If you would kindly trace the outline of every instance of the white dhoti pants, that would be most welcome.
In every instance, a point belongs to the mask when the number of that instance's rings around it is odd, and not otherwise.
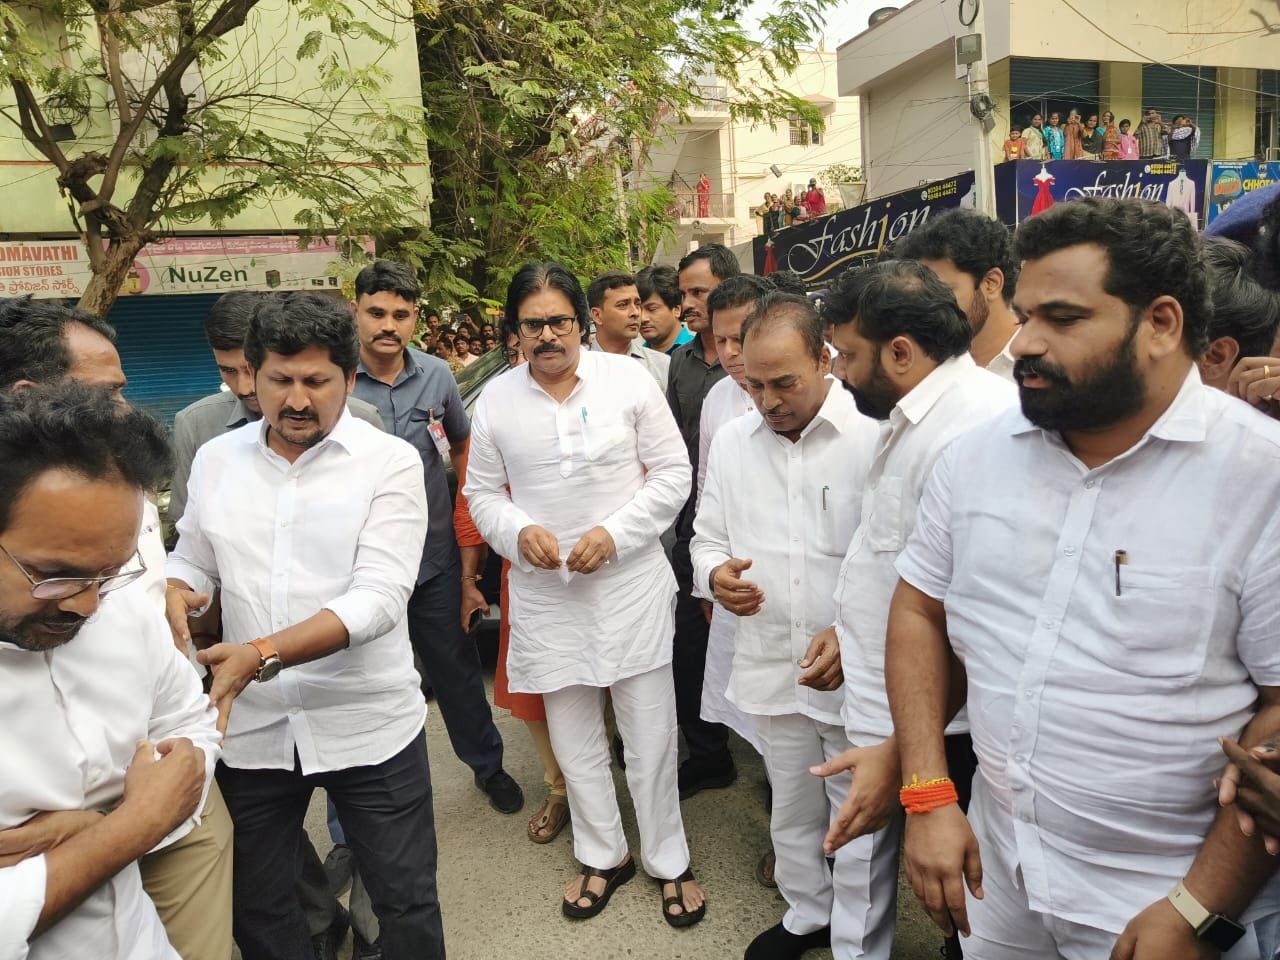
[[[897,868],[901,820],[897,818],[879,832],[859,838],[837,850],[831,870],[821,845],[829,826],[852,785],[849,772],[825,779],[810,774],[809,769],[851,748],[843,727],[810,719],[800,714],[753,717],[773,788],[771,834],[776,858],[775,879],[788,907],[782,922],[787,931],[800,936],[830,925],[832,953],[836,960],[889,959],[896,925]]]
[[[610,688],[617,729],[624,742],[627,782],[635,808],[641,843],[641,862],[649,876],[666,880],[680,876],[689,866],[689,855],[679,803],[677,776],[677,735],[674,686],[669,664],[649,672],[617,682]],[[575,856],[583,865],[611,870],[625,859],[628,850],[615,793],[603,713],[605,689],[596,687],[574,686],[543,695],[553,749],[564,776],[572,818]]]
[[[972,936],[961,939],[966,960],[1023,960],[1032,956],[1039,960],[1107,960],[1119,934],[1031,909],[1021,878],[1013,876],[1005,863],[1012,850],[1000,856],[995,851],[1010,844],[1014,829],[1012,820],[988,797],[981,776],[976,776],[968,815],[982,854],[982,875],[983,899],[977,900],[966,889],[966,903]],[[1250,925],[1241,939],[1221,960],[1258,960],[1261,954],[1255,929]],[[1172,888],[1177,878],[1172,877],[1159,888],[1142,892],[1131,905],[1134,915]]]

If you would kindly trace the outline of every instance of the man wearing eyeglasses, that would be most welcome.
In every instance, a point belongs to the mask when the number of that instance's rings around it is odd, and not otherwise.
[[[144,888],[156,905],[171,942],[186,960],[223,960],[231,949],[231,821],[216,784],[210,788],[199,818],[162,848],[145,855],[140,863]],[[28,297],[8,300],[0,304],[0,392],[18,393],[39,385],[73,382],[102,390],[121,406],[127,381],[114,343],[115,331],[97,316],[51,301],[35,301]],[[140,569],[128,593],[147,599],[152,609],[141,612],[148,618],[157,618],[165,606],[164,553],[158,510],[148,497],[142,498],[142,521],[135,535]],[[195,672],[186,664],[182,667],[190,683],[197,684]]]
[[[36,960],[180,960],[154,904],[145,893],[136,861],[155,847],[171,844],[198,823],[220,748],[212,709],[189,666],[174,648],[162,617],[143,592],[127,588],[147,572],[136,550],[144,497],[168,472],[168,445],[163,427],[147,414],[117,403],[101,390],[63,381],[0,395],[0,642],[0,701],[6,721],[0,731],[0,957]]]
[[[692,875],[677,792],[677,745],[671,665],[675,580],[659,539],[686,500],[692,480],[688,456],[670,411],[651,376],[631,359],[583,349],[582,335],[589,323],[588,301],[577,279],[563,265],[550,263],[522,266],[509,285],[503,332],[517,332],[528,363],[495,379],[482,394],[476,410],[465,491],[473,520],[485,540],[512,563],[509,580],[511,615],[507,670],[512,693],[542,694],[552,745],[568,790],[576,855],[583,869],[567,888],[560,910],[568,917],[584,920],[603,911],[616,887],[636,875],[615,798],[603,717],[604,688],[610,689],[618,727],[626,746],[626,776],[635,806],[644,868],[662,887],[662,915],[673,926],[692,926],[706,913],[703,894]]]

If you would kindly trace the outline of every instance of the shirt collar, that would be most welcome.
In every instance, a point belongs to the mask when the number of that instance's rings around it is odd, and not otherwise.
[[[1207,439],[1209,414],[1206,396],[1206,388],[1201,380],[1197,366],[1193,363],[1172,402],[1143,438],[1150,437],[1171,441],[1198,442]],[[1014,436],[1040,431],[1055,438],[1059,431],[1043,431],[1019,412],[1011,432]]]
[[[595,350],[594,343],[589,347],[580,348],[578,356],[578,362],[574,373],[579,382],[571,392],[570,396],[580,388],[582,384],[591,380],[596,368],[597,358],[603,351]],[[532,377],[532,366],[529,362],[520,366],[517,370],[522,371],[527,386],[531,389],[546,393],[545,389]]]
[[[340,447],[349,454],[357,454],[359,445],[360,431],[355,418],[344,404],[344,409],[337,423],[329,434],[315,446],[305,451],[292,465],[296,467],[315,457],[319,452],[332,444]],[[247,440],[257,444],[261,450],[275,457],[280,456],[268,446],[266,438],[269,423],[264,416],[255,431],[244,431]]]
[[[412,352],[407,347],[403,352],[403,368],[396,378],[392,386],[396,386],[419,373],[419,366]],[[363,376],[372,380],[377,380],[368,370],[362,359],[357,363],[357,376]]]
[[[260,414],[255,416],[235,394],[231,394],[233,400],[230,406],[230,412],[225,425],[226,429],[230,430],[260,418]]]
[[[644,357],[642,350],[643,346],[643,339],[637,339],[630,342],[628,349],[628,355],[634,358],[643,359]],[[603,353],[605,352],[594,337],[589,348],[591,352]]]
[[[839,433],[844,434],[853,416],[861,416],[857,411],[851,395],[838,380],[827,376],[828,387],[827,394],[817,413],[801,432],[802,440],[823,423],[828,423]],[[773,432],[763,415],[759,415],[751,427],[752,434],[762,429]]]
[[[917,424],[926,417],[936,403],[948,390],[957,379],[978,368],[969,353],[965,352],[940,364],[895,404],[895,410],[913,424]]]

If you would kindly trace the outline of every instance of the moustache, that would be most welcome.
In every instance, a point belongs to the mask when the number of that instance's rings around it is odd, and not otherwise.
[[[318,419],[316,413],[311,409],[297,410],[290,408],[282,408],[278,415],[283,418],[286,417],[310,420],[314,421]]]
[[[550,342],[544,342],[533,349],[534,355],[540,355],[552,353],[564,353],[563,348],[558,344]]]
[[[1023,357],[1016,360],[1014,368],[1014,377],[1020,384],[1026,377],[1036,377],[1052,382],[1066,384],[1070,382],[1063,368],[1047,361],[1040,357]]]
[[[398,334],[393,331],[385,331],[376,335],[375,340],[385,340],[400,343],[401,339]]]

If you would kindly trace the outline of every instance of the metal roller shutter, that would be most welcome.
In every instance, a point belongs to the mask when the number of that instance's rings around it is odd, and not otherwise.
[[[125,394],[129,402],[147,409],[170,425],[176,412],[190,403],[219,389],[220,379],[203,332],[203,320],[208,310],[221,294],[208,295],[120,297],[110,311],[106,320],[117,330],[117,346],[128,382]]]
[[[1191,156],[1206,159],[1212,158],[1214,139],[1214,125],[1216,109],[1216,67],[1177,66],[1171,67],[1158,64],[1144,64],[1143,70],[1142,105],[1155,107],[1167,123],[1177,114],[1186,114],[1200,127],[1200,145]]]
[[[1031,100],[1038,99],[1090,103],[1096,103],[1099,96],[1099,67],[1097,62],[1085,61],[1013,58],[1010,63],[1010,95],[1015,100]]]

